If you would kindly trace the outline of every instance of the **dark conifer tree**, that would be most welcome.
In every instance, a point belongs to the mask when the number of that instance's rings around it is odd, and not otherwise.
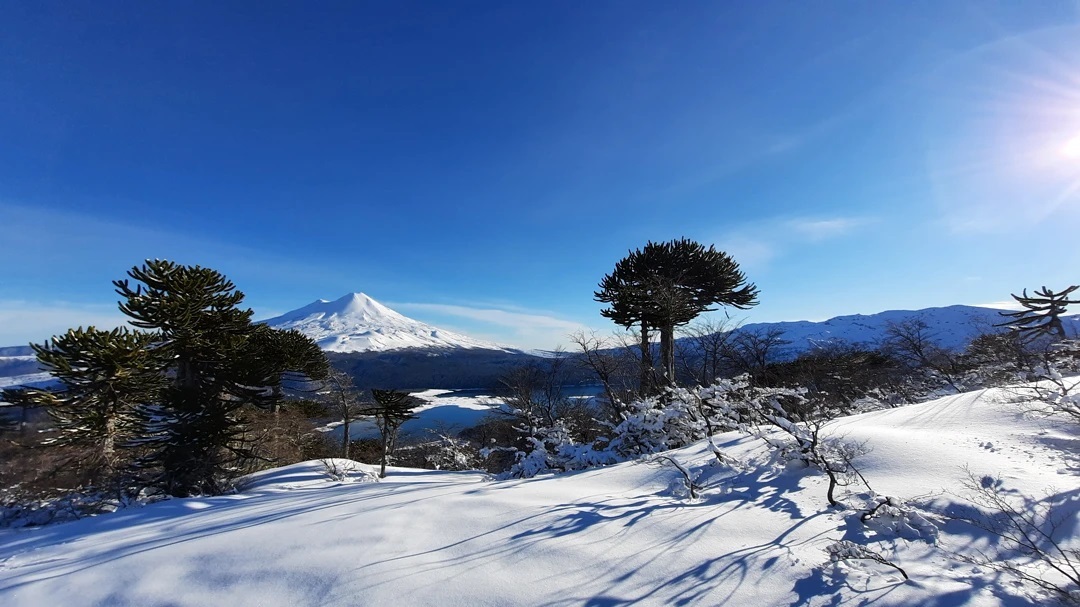
[[[648,242],[643,249],[632,251],[616,265],[615,271],[600,282],[600,290],[595,294],[598,301],[612,304],[601,313],[626,327],[638,322],[644,327],[658,328],[661,338],[661,375],[668,384],[675,379],[674,354],[674,329],[691,321],[717,304],[746,309],[757,304],[758,290],[754,284],[747,284],[745,276],[735,261],[726,253],[685,238],[661,243]]]
[[[1060,317],[1065,313],[1067,305],[1080,303],[1080,301],[1068,300],[1069,294],[1078,289],[1080,285],[1075,285],[1057,293],[1044,286],[1039,290],[1035,291],[1033,296],[1028,296],[1025,288],[1022,296],[1010,295],[1025,309],[1014,312],[1002,312],[1002,315],[1011,319],[997,326],[1006,326],[1016,331],[1026,340],[1033,340],[1041,336],[1049,336],[1059,339],[1065,339],[1067,335]]]
[[[53,338],[46,344],[32,346],[41,366],[60,381],[62,389],[26,389],[17,397],[23,405],[43,407],[54,421],[58,435],[48,443],[83,447],[82,452],[91,458],[90,467],[101,471],[101,482],[111,482],[127,460],[122,453],[138,429],[136,412],[139,408],[156,402],[165,386],[161,357],[150,347],[159,340],[158,334],[119,328],[108,331],[82,327]]]
[[[119,306],[136,327],[153,330],[160,337],[152,350],[162,363],[167,382],[158,404],[141,409],[144,435],[139,442],[150,450],[140,463],[149,474],[148,483],[173,496],[223,492],[228,479],[240,470],[240,463],[253,456],[240,439],[244,432],[241,410],[246,407],[269,407],[279,400],[282,373],[288,369],[317,372],[326,368],[322,353],[306,338],[282,336],[251,322],[253,311],[239,307],[245,296],[219,272],[198,266],[186,266],[156,259],[127,272],[137,283],[133,289],[128,280],[113,281],[117,291],[124,299]]]
[[[599,284],[600,290],[594,293],[595,300],[610,306],[601,310],[601,315],[628,329],[638,326],[640,354],[639,391],[643,396],[653,393],[655,387],[650,330],[656,326],[656,319],[646,289],[642,287],[646,279],[646,269],[638,261],[638,256],[632,251],[628,256],[617,263],[612,273],[605,276]]]
[[[419,404],[419,400],[405,392],[386,390],[372,389],[372,396],[375,403],[366,409],[365,413],[374,416],[381,432],[382,450],[379,478],[385,478],[389,454],[393,452],[400,427],[407,421],[415,418],[411,411]]]

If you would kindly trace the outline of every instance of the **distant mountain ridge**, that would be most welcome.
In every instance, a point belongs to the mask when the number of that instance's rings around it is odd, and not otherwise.
[[[842,342],[877,347],[885,337],[889,325],[917,319],[927,324],[927,333],[938,345],[951,350],[961,350],[973,339],[983,333],[1004,331],[1008,329],[999,326],[1008,319],[1000,314],[1008,310],[962,305],[913,310],[891,310],[869,315],[860,314],[840,316],[823,321],[796,321],[747,324],[732,330],[736,333],[762,331],[776,329],[783,331],[781,338],[789,343],[777,350],[778,358],[792,358],[801,353],[832,342]],[[1061,316],[1066,329],[1072,335],[1080,335],[1080,315]]]
[[[334,301],[319,300],[298,309],[261,322],[278,329],[296,330],[314,339],[323,350],[334,352],[379,352],[409,348],[442,349],[476,349],[506,351],[517,351],[516,349],[445,330],[407,317],[389,308],[363,293],[358,292],[346,295]]]
[[[407,389],[446,388],[484,388],[497,386],[500,376],[518,365],[542,361],[552,353],[524,351],[447,331],[403,316],[362,293],[353,293],[333,301],[321,300],[264,322],[277,328],[298,330],[315,339],[339,367],[353,375],[359,385]],[[789,360],[801,354],[832,342],[858,343],[874,349],[881,344],[889,324],[917,318],[926,323],[928,334],[943,347],[959,351],[980,333],[1005,330],[997,326],[1006,320],[997,309],[959,305],[918,310],[893,310],[867,315],[845,315],[818,322],[800,321],[746,324],[734,330],[747,332],[777,329],[783,332],[780,337],[786,343],[771,350],[771,360]],[[45,382],[49,377],[41,373],[29,346],[0,347],[0,387]],[[1080,335],[1080,314],[1061,317],[1070,336]],[[693,350],[691,340],[681,337],[680,346]],[[573,382],[591,381],[586,374],[569,378]]]

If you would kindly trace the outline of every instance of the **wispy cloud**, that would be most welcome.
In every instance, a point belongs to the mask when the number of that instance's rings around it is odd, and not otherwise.
[[[533,311],[511,310],[490,307],[431,303],[399,302],[386,304],[392,308],[410,314],[446,317],[447,328],[474,336],[521,347],[551,349],[557,344],[566,343],[568,335],[577,331],[590,330],[588,326],[576,321],[558,317],[551,314]],[[439,324],[437,320],[424,321]],[[462,319],[469,322],[461,324]]]
[[[64,302],[39,303],[13,300],[0,301],[0,346],[20,345],[30,342],[43,342],[51,336],[64,333],[68,328],[94,326],[104,329],[110,329],[126,323],[126,318],[113,306]]]
[[[793,248],[802,245],[811,245],[850,235],[874,223],[875,219],[867,217],[832,217],[830,218],[794,218],[778,219],[747,225],[714,239],[721,249],[731,254],[745,269],[763,269],[776,258]]]
[[[868,218],[842,217],[827,219],[796,219],[788,222],[788,227],[797,234],[812,242],[817,242],[845,235],[868,223]]]
[[[779,253],[776,243],[763,236],[753,236],[748,234],[732,233],[718,240],[718,248],[732,256],[744,270],[755,270],[765,268]]]

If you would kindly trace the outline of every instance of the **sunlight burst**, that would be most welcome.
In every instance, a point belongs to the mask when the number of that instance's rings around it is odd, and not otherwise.
[[[1080,135],[1076,135],[1064,144],[1061,149],[1062,154],[1068,158],[1080,160]]]

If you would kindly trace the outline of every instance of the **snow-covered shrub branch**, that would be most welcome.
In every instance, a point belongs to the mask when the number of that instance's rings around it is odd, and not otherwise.
[[[662,454],[653,457],[650,461],[662,465],[669,465],[677,470],[681,476],[682,488],[686,493],[690,499],[697,499],[703,487],[697,482],[696,474],[695,476],[689,468],[670,455]]]
[[[805,390],[793,388],[764,388],[758,390],[756,397],[749,401],[759,423],[751,432],[785,457],[795,457],[806,465],[823,471],[829,478],[827,498],[831,506],[839,506],[835,493],[836,488],[859,482],[869,488],[869,484],[853,463],[856,458],[870,451],[866,444],[848,440],[843,437],[826,436],[827,424],[840,415],[841,411],[807,397]],[[778,438],[773,428],[778,429],[782,438]]]
[[[825,550],[833,563],[837,563],[850,560],[869,560],[892,568],[896,570],[902,575],[905,580],[910,579],[904,569],[887,559],[882,555],[874,551],[863,545],[847,540],[841,540],[828,545]]]
[[[735,463],[734,459],[722,453],[712,440],[712,434],[740,428],[749,432],[752,407],[746,400],[752,393],[747,375],[736,379],[720,380],[712,386],[698,389],[670,388],[661,395],[638,399],[624,404],[618,424],[606,424],[609,434],[586,442],[577,438],[582,434],[568,421],[559,418],[550,424],[524,410],[513,411],[520,421],[517,430],[525,440],[523,446],[516,450],[514,463],[506,476],[527,478],[544,471],[561,471],[581,469],[635,459],[686,446],[702,439],[708,439],[711,450],[719,462],[725,465]]]
[[[600,448],[598,445],[603,443],[603,439],[590,443],[582,443],[577,440],[571,423],[557,418],[552,425],[541,425],[537,417],[518,411],[529,422],[516,427],[523,438],[523,446],[512,449],[515,458],[510,468],[503,476],[511,478],[530,478],[543,472],[576,470],[611,464],[620,461],[610,449]],[[481,451],[481,456],[486,458],[493,452],[501,449],[486,449]]]
[[[898,537],[908,540],[922,540],[932,544],[936,542],[939,532],[938,527],[927,513],[896,497],[881,496],[873,494],[859,518],[863,524],[881,531],[886,531]]]
[[[978,477],[969,471],[969,479],[964,484],[974,508],[960,508],[946,514],[950,519],[967,523],[988,533],[1000,542],[998,553],[955,554],[959,559],[1011,575],[1040,588],[1071,604],[1080,604],[1080,546],[1068,540],[1080,510],[1076,491],[1057,493],[1050,491],[1044,499],[1036,499],[1005,488],[1001,480],[988,476]]]
[[[1045,376],[1040,379],[1044,380],[1034,386],[1037,399],[1028,406],[1045,414],[1065,416],[1075,422],[1080,422],[1080,394],[1077,390],[1080,385],[1080,380],[1072,379],[1064,377],[1059,369],[1051,363],[1047,363]]]

